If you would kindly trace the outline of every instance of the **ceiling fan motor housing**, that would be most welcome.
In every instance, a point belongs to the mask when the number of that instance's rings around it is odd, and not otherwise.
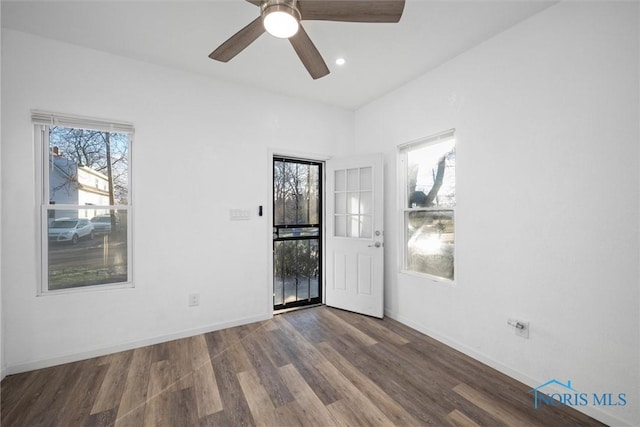
[[[301,15],[298,9],[295,4],[295,1],[290,2],[274,0],[267,0],[262,3],[261,8],[261,14],[263,21],[270,14],[278,12],[282,12],[292,16],[298,23],[301,19]]]
[[[262,16],[263,25],[266,31],[277,38],[285,38],[287,39],[293,36],[298,32],[300,24],[300,14],[296,7],[285,4],[270,4],[268,2],[261,12]]]

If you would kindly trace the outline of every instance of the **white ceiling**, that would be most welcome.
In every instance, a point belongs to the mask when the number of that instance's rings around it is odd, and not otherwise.
[[[312,80],[287,41],[274,38],[265,33],[255,42],[228,63],[221,63],[208,58],[209,53],[233,34],[258,16],[259,8],[243,0],[173,1],[104,1],[90,0],[65,2],[57,1],[2,1],[2,26],[135,59],[190,71],[291,96],[313,100],[354,110],[375,99],[557,2],[534,0],[439,0],[407,0],[401,21],[397,24],[344,23],[320,21],[303,21],[304,26],[331,70],[331,74],[318,80]],[[334,63],[337,57],[344,57],[348,63],[340,67]]]

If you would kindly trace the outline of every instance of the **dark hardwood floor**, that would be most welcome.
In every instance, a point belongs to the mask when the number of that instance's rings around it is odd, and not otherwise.
[[[318,307],[279,315],[271,320],[7,377],[1,383],[1,427],[21,426],[253,426],[392,426],[593,426],[602,424],[568,407],[545,407],[534,409],[530,388],[452,349],[389,318],[379,320],[325,307]]]

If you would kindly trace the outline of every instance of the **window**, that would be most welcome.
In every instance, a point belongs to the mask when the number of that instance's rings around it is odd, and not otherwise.
[[[456,204],[455,181],[455,161],[456,157],[454,131],[449,131],[400,146],[400,160],[403,177],[402,186],[403,250],[403,269],[441,279],[454,281],[455,251],[455,208]]]
[[[118,123],[40,112],[32,112],[37,150],[41,159],[41,206],[42,276],[41,293],[90,287],[119,286],[130,286],[132,281],[132,252],[130,154],[133,126],[125,123]]]

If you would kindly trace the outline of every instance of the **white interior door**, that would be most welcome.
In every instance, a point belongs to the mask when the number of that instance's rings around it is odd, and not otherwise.
[[[326,219],[326,305],[381,318],[383,317],[383,279],[384,271],[383,228],[383,156],[379,154],[347,159],[333,159],[327,162]]]

